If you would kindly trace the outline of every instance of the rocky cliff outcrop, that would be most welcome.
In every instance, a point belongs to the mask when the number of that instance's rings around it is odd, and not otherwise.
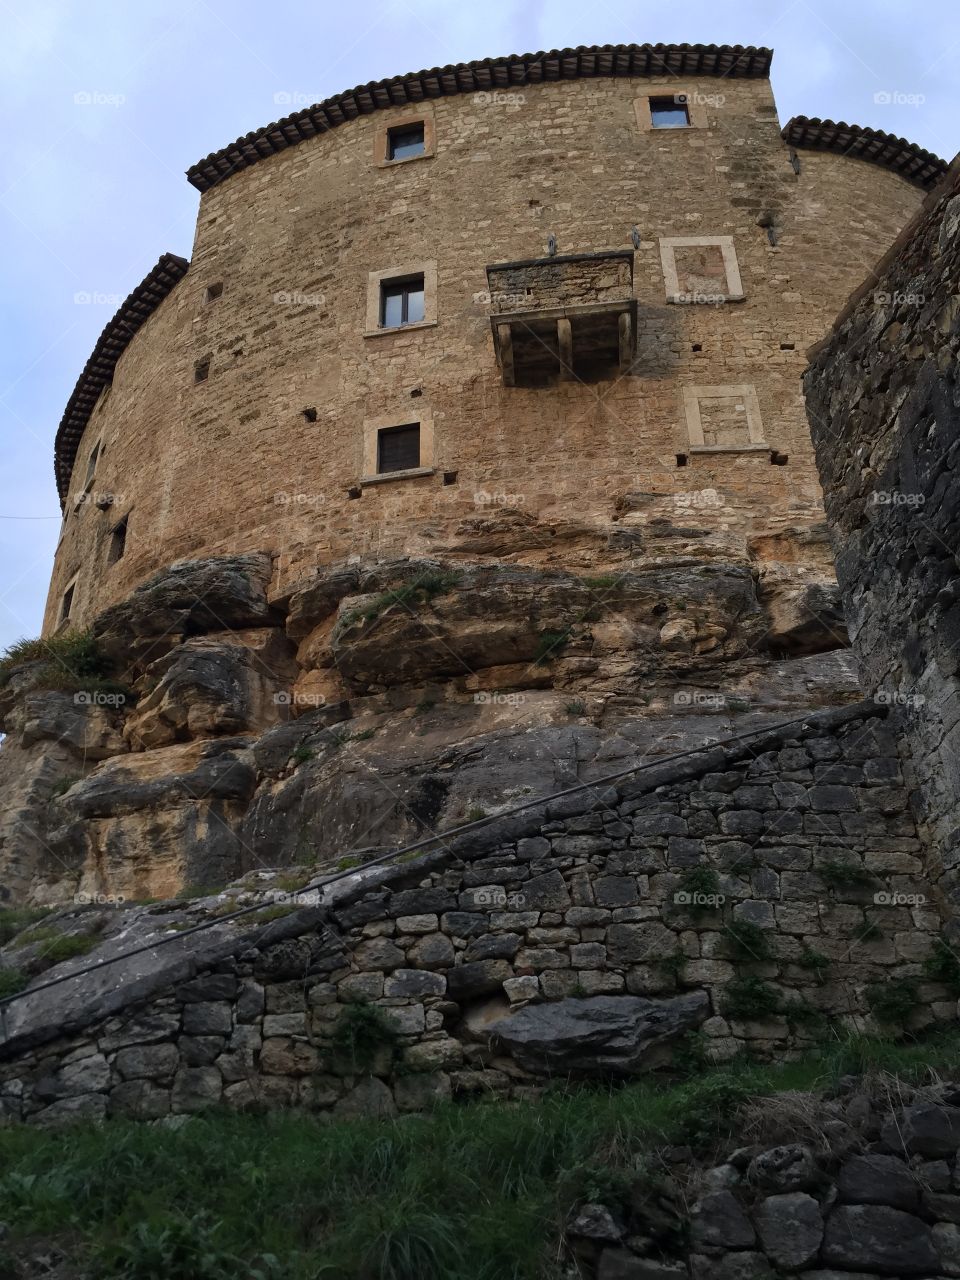
[[[432,558],[334,566],[277,596],[270,556],[248,555],[176,564],[99,617],[92,628],[98,659],[110,679],[89,680],[63,660],[4,667],[0,706],[6,736],[0,756],[0,792],[6,801],[0,837],[0,892],[8,902],[68,903],[75,895],[144,898],[221,885],[250,868],[299,864],[334,852],[395,843],[599,774],[616,762],[681,750],[782,717],[785,711],[842,702],[856,696],[856,677],[837,624],[828,561],[814,531],[781,531],[748,547],[660,518],[631,533],[631,503],[625,503],[609,545],[573,525],[546,529],[516,510],[495,511],[468,523],[454,544]]]

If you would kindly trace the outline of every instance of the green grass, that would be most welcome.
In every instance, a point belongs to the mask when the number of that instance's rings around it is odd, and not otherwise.
[[[56,799],[63,795],[77,782],[81,780],[81,775],[66,776],[56,782],[51,791],[51,799]]]
[[[289,915],[301,909],[300,907],[294,904],[276,904],[249,915],[246,919],[247,925],[258,925],[268,923]]]
[[[46,967],[88,954],[98,945],[99,939],[90,935],[62,934],[50,927],[36,929],[22,935],[18,942],[18,946],[25,946],[35,944],[42,946],[42,953],[36,958]]]
[[[937,938],[931,956],[923,963],[924,975],[933,981],[945,983],[955,994],[960,994],[960,959],[944,938]]]
[[[66,690],[99,689],[115,692],[128,692],[106,680],[110,673],[110,663],[100,651],[92,632],[69,628],[46,638],[22,639],[7,648],[0,658],[0,687],[7,683],[14,671],[29,664],[40,663],[33,676],[33,687]]]
[[[920,1005],[916,984],[907,979],[894,979],[868,987],[866,994],[867,1003],[871,1012],[878,1021],[888,1026],[901,1026]]]
[[[831,964],[830,958],[805,944],[796,962],[798,966],[814,973],[817,982],[822,985],[825,981],[827,972]]]
[[[738,1019],[748,1020],[763,1019],[775,1015],[780,1009],[780,998],[776,991],[760,979],[751,976],[735,978],[727,986],[724,993],[723,1010],[726,1015]]]
[[[201,885],[186,885],[176,893],[176,900],[181,901],[190,901],[201,898],[215,896],[221,892],[221,888]]]
[[[334,1069],[341,1069],[348,1074],[362,1074],[372,1069],[384,1050],[388,1050],[392,1059],[396,1049],[398,1034],[381,1009],[362,1000],[347,1005],[336,1021],[328,1046],[328,1057]]]
[[[733,920],[723,928],[723,933],[730,942],[737,957],[742,960],[762,960],[769,956],[769,940],[768,931],[747,920]]]
[[[17,994],[27,986],[30,980],[29,976],[19,968],[0,968],[0,999],[4,999]]]
[[[560,655],[571,639],[571,631],[567,629],[563,631],[545,631],[539,634],[533,660],[533,665],[543,665]]]
[[[394,605],[400,605],[412,610],[429,603],[436,597],[449,592],[459,584],[459,574],[431,572],[409,580],[397,587],[382,593],[361,609],[349,613],[343,619],[342,626],[348,626],[358,621],[372,622]]]
[[[445,1104],[432,1112],[387,1121],[314,1118],[299,1112],[250,1117],[217,1113],[190,1119],[179,1131],[118,1120],[55,1131],[21,1127],[0,1128],[0,1201],[12,1251],[21,1239],[60,1243],[99,1280],[349,1280],[538,1280],[556,1277],[562,1224],[573,1204],[597,1198],[614,1205],[637,1184],[647,1185],[658,1145],[686,1141],[711,1144],[719,1138],[737,1145],[736,1105],[749,1097],[831,1084],[852,1069],[880,1068],[919,1078],[928,1067],[956,1065],[960,1037],[955,1033],[920,1045],[901,1046],[863,1039],[839,1042],[822,1055],[762,1068],[739,1062],[670,1086],[659,1079],[613,1088],[553,1088],[540,1102]],[[684,1043],[680,1057],[696,1060],[698,1045]]]
[[[53,908],[8,908],[0,910],[0,946],[4,945],[24,930],[50,914]]]

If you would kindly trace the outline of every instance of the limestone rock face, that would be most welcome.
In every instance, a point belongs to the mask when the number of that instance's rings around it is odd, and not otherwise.
[[[664,1060],[664,1048],[679,1035],[698,1026],[709,1014],[709,1000],[705,992],[695,992],[672,998],[656,999],[628,996],[573,997],[525,1007],[497,1022],[493,1031],[496,1043],[528,1070],[542,1075],[570,1073],[583,1076],[632,1075],[648,1070]]]
[[[119,729],[120,713],[109,706],[96,703],[92,692],[70,693],[58,691],[36,691],[28,694],[7,719],[6,730],[24,749],[41,742],[57,743],[67,748],[84,761],[99,761],[121,753],[126,749]]]
[[[433,589],[444,580],[444,566],[431,562],[413,562],[406,570],[407,582],[426,585],[371,594],[372,581],[362,596],[341,601],[332,641],[333,658],[340,672],[355,689],[470,674],[480,668],[514,664],[540,665],[593,652],[593,627],[607,611],[615,612],[625,652],[649,670],[674,671],[688,669],[691,655],[740,656],[760,640],[766,627],[749,571],[736,565],[678,566],[645,573],[626,571],[598,587],[572,575],[517,566],[465,566],[448,586]]]
[[[71,894],[111,894],[131,898],[170,896],[185,886],[223,884],[232,877],[241,858],[236,828],[256,782],[245,739],[222,739],[161,748],[147,753],[132,753],[103,763],[53,801],[46,855],[40,861],[40,881],[46,886],[41,898],[56,901],[55,885],[69,885]]]
[[[177,562],[134,591],[127,600],[105,611],[95,622],[94,631],[103,649],[124,659],[130,658],[131,647],[156,657],[170,647],[178,637],[205,632],[264,625],[272,622],[272,611],[266,598],[271,574],[271,560],[265,553],[239,556]]]
[[[749,546],[727,535],[700,536],[688,510],[680,523],[655,514],[641,532],[627,525],[646,511],[623,506],[615,540],[571,521],[543,523],[519,511],[490,511],[467,520],[430,557],[357,562],[318,569],[294,588],[271,592],[273,564],[267,553],[177,562],[96,619],[92,629],[119,696],[42,690],[41,663],[12,671],[0,687],[0,711],[8,736],[0,761],[0,793],[8,800],[0,824],[0,895],[46,903],[68,901],[77,892],[135,896],[168,894],[191,885],[217,885],[260,865],[282,866],[412,840],[488,812],[649,759],[857,696],[856,669],[841,652],[807,653],[822,642],[786,636],[806,624],[784,604],[778,583],[814,582],[822,567],[793,539],[782,534]]]
[[[205,637],[188,641],[149,665],[144,679],[154,687],[140,700],[126,727],[126,736],[135,748],[143,750],[180,741],[244,732],[261,733],[283,718],[284,703],[278,699],[285,674],[289,679],[289,655],[281,649],[276,665],[280,670],[272,670],[250,649],[241,644],[228,644]]]

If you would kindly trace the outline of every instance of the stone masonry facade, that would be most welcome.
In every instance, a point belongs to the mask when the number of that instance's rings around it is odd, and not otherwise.
[[[644,495],[632,522],[655,538],[679,507],[697,506],[697,525],[746,560],[803,566],[823,509],[798,387],[804,352],[917,208],[924,189],[889,166],[786,143],[764,74],[684,78],[690,127],[651,129],[649,101],[679,91],[675,75],[596,75],[528,85],[504,94],[457,93],[419,104],[377,108],[248,166],[203,191],[190,266],[124,347],[76,445],[45,625],[48,633],[66,619],[81,625],[177,559],[267,550],[275,560],[274,594],[331,563],[464,550],[463,524],[503,502],[544,523],[575,520],[589,530],[616,528],[626,495]],[[629,307],[613,367],[591,378],[561,376],[544,385],[505,385],[504,350],[495,341],[490,318],[519,306],[502,284],[518,273],[487,268],[532,261],[541,264],[519,287],[533,309],[575,308],[554,330],[576,365],[580,342],[611,355],[589,312],[626,288]],[[411,276],[424,275],[426,319],[398,329],[368,326],[371,281]],[[421,425],[419,466],[397,477],[368,475],[372,433],[413,422]],[[578,292],[555,288],[551,247],[559,259],[619,253],[611,285],[588,280]],[[389,130],[421,120],[430,143],[422,156],[385,164],[380,153]]]

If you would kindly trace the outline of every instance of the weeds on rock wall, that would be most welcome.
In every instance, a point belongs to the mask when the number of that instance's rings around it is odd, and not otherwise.
[[[937,938],[934,944],[934,951],[923,964],[924,975],[933,981],[943,983],[949,987],[954,994],[960,994],[960,959],[944,938]]]
[[[331,1060],[349,1067],[353,1074],[369,1072],[386,1048],[393,1056],[399,1035],[378,1007],[364,1002],[356,1002],[346,1006],[336,1022],[328,1046],[328,1050]]]
[[[0,968],[0,1000],[17,994],[26,988],[30,980],[28,975],[18,968]]]
[[[0,910],[0,946],[4,945],[23,931],[50,914],[53,908],[9,908]]]
[[[373,622],[394,605],[400,605],[412,610],[430,603],[434,598],[448,593],[458,585],[460,579],[457,574],[435,572],[422,575],[377,596],[367,605],[346,615],[342,621],[345,626],[358,621]]]
[[[866,995],[867,1004],[874,1017],[880,1022],[887,1025],[903,1026],[909,1017],[919,1006],[919,997],[916,984],[906,979],[894,979],[867,988]]]
[[[874,877],[860,865],[854,863],[827,859],[815,866],[814,870],[828,886],[837,890],[847,890],[866,887],[874,883]]]
[[[17,641],[0,656],[0,687],[6,684],[17,670],[32,666],[31,686],[38,689],[68,691],[101,691],[122,695],[125,701],[133,698],[126,687],[109,679],[112,672],[111,663],[101,651],[92,632],[69,628],[50,637]]]
[[[780,998],[777,992],[756,976],[734,978],[727,986],[724,995],[724,1012],[731,1017],[743,1020],[764,1019],[777,1013],[780,1008]]]
[[[744,960],[762,960],[768,957],[770,950],[768,931],[747,920],[733,920],[725,926],[722,932],[729,941],[737,957]]]

